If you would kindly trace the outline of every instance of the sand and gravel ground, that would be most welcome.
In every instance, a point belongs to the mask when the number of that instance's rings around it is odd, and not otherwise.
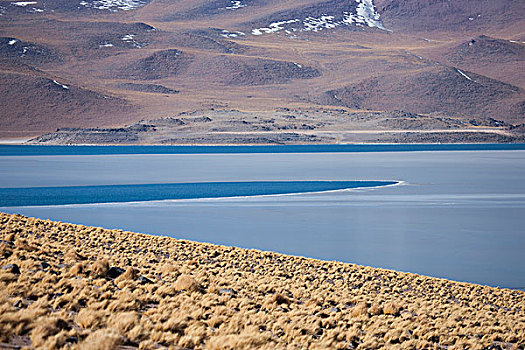
[[[30,348],[127,349],[355,349],[525,349],[525,292],[494,288],[374,268],[180,240],[41,220],[0,213],[0,348],[26,347]]]

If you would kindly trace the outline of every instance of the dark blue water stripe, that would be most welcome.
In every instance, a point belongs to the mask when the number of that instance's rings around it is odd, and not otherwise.
[[[337,190],[361,187],[370,187],[391,185],[397,183],[392,181],[260,181],[256,182],[218,182],[196,183],[151,184],[123,185],[81,186],[53,187],[7,188],[0,188],[0,207],[78,204],[149,201],[157,200],[178,199],[214,198],[285,194]]]
[[[99,155],[148,154],[220,154],[243,153],[295,153],[350,152],[397,152],[420,151],[455,151],[488,150],[525,150],[525,144],[365,144],[367,145],[349,144],[345,145],[279,145],[257,146],[73,146],[51,145],[47,146],[41,145],[0,145],[0,156],[27,156],[50,155]]]

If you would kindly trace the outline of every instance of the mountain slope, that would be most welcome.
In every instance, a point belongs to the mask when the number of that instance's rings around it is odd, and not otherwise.
[[[522,68],[525,57],[525,10],[523,1],[509,0],[487,1],[401,0],[190,0],[182,1],[116,0],[41,0],[22,2],[0,0],[0,71],[5,77],[0,86],[0,103],[6,108],[0,116],[3,137],[34,136],[61,128],[122,127],[143,120],[153,120],[196,111],[238,110],[249,113],[271,113],[282,108],[301,110],[305,117],[323,119],[323,114],[311,112],[336,107],[351,113],[372,110],[391,114],[398,109],[434,118],[430,123],[413,123],[408,119],[396,119],[396,129],[431,126],[448,118],[458,125],[468,120],[492,118],[505,122],[505,127],[515,129],[525,123],[525,73]],[[69,92],[51,93],[45,85],[54,80],[71,88]],[[346,128],[371,128],[364,120],[359,123],[344,123]],[[241,133],[242,123],[235,123]]]
[[[375,3],[385,25],[395,30],[408,32],[427,31],[445,31],[452,32],[460,30],[473,30],[482,31],[496,28],[500,29],[515,23],[524,23],[525,3],[519,0],[463,0],[459,1],[441,0],[376,0]]]
[[[364,80],[358,83],[339,89],[326,92],[320,102],[362,109],[383,110],[387,111],[398,110],[403,110],[414,113],[440,113],[463,116],[488,117],[514,122],[521,120],[524,112],[523,107],[525,99],[525,92],[520,88],[485,77],[455,68],[440,66],[432,67],[407,73],[402,77],[386,75]]]
[[[45,130],[53,130],[59,127],[78,125],[88,126],[109,124],[104,118],[105,115],[111,114],[114,119],[111,123],[117,123],[122,119],[123,115],[130,112],[126,101],[82,88],[45,76],[34,76],[26,74],[6,73],[0,72],[0,99],[2,103],[2,112],[0,120],[0,137],[38,134]]]

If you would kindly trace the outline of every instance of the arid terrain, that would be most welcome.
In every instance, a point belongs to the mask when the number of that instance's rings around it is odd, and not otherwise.
[[[202,112],[181,113],[176,116],[152,120],[143,120],[128,126],[116,128],[61,128],[54,132],[29,140],[29,144],[213,144],[296,144],[367,143],[430,143],[445,142],[466,143],[487,142],[492,143],[525,142],[523,130],[490,118],[456,118],[421,115],[399,111],[387,112],[350,112],[344,109],[319,109],[311,110],[282,108],[273,111],[253,113],[236,110],[218,110]]]
[[[0,0],[0,139],[29,139],[60,131],[32,141],[50,143],[156,143],[169,144],[395,142],[522,142],[525,119],[525,3],[517,0],[478,1],[400,0],[280,0],[276,1],[182,0],[42,0],[23,2]],[[207,125],[189,120],[192,116],[212,119]],[[185,118],[184,125],[167,121]],[[284,117],[286,108],[295,119]]]
[[[254,349],[525,349],[525,291],[501,289],[337,262],[331,262],[174,239],[35,219],[16,215],[0,214],[0,348],[12,349],[24,346],[28,348],[113,349]]]

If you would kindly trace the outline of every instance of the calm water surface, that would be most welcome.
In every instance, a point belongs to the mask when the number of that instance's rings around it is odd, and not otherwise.
[[[508,151],[442,151],[420,152],[211,154],[113,155],[0,156],[0,187],[82,186],[237,181],[387,180],[404,181],[404,185],[382,188],[346,190],[338,192],[278,196],[219,199],[198,199],[105,204],[27,207],[2,207],[1,211],[89,225],[100,226],[216,243],[361,264],[510,288],[525,289],[525,150]]]

